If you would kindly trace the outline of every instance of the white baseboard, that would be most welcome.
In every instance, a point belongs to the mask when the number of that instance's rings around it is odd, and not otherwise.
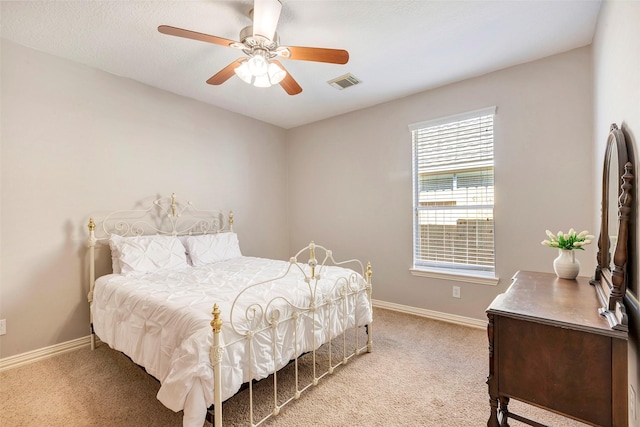
[[[482,329],[486,329],[487,325],[487,321],[435,311],[419,308],[393,303],[373,299],[372,302],[373,306],[381,308],[419,316],[441,321]]]
[[[39,361],[51,357],[71,351],[90,346],[90,336],[86,336],[80,338],[43,348],[5,358],[0,359],[0,372]]]

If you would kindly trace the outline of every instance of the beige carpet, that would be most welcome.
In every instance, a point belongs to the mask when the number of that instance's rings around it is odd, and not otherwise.
[[[358,357],[313,387],[266,424],[270,426],[290,427],[309,426],[485,426],[489,413],[489,401],[485,381],[489,369],[486,331],[431,320],[376,308],[374,316],[374,352]],[[94,351],[84,349],[71,352],[33,364],[0,373],[0,426],[181,426],[181,414],[166,409],[155,397],[159,383],[124,356],[102,344]],[[585,425],[513,401],[510,410],[556,427],[576,427]],[[247,419],[246,398],[248,391],[243,391],[224,404],[225,425],[237,425]],[[278,377],[281,391],[291,390],[286,380],[294,377],[290,367]],[[256,386],[255,395],[270,395],[268,379]],[[263,405],[255,411],[264,413],[270,409]],[[310,362],[307,358],[301,361],[303,371]],[[516,421],[509,421],[512,427],[525,425]]]

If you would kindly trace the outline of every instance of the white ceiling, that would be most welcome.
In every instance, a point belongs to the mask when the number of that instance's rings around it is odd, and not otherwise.
[[[163,24],[237,40],[241,29],[251,23],[248,15],[253,0],[215,1],[4,1],[0,3],[2,37],[26,46],[267,122],[287,129],[409,95],[432,88],[591,44],[600,8],[601,0],[468,0],[464,1],[348,0],[282,0],[283,6],[277,29],[281,45],[335,48],[349,50],[351,60],[345,65],[285,60],[280,61],[304,89],[300,95],[290,96],[280,87],[254,88],[234,76],[221,86],[212,86],[205,83],[208,78],[243,54],[235,49],[158,33],[157,27]],[[327,81],[349,72],[361,80],[363,84],[339,91],[328,85]]]

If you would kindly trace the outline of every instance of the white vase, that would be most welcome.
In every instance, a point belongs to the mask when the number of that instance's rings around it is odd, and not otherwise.
[[[574,279],[578,276],[580,268],[580,263],[575,257],[575,251],[571,250],[559,249],[559,253],[558,258],[554,259],[553,264],[554,270],[559,278],[566,279]]]

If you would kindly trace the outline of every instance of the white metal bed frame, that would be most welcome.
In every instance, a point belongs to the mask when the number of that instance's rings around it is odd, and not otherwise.
[[[335,261],[332,251],[312,242],[290,259],[288,268],[283,275],[256,283],[250,284],[239,293],[232,304],[230,316],[230,326],[233,331],[249,341],[249,358],[253,357],[251,343],[254,335],[272,330],[271,347],[275,357],[278,343],[276,329],[282,322],[294,322],[294,333],[297,334],[299,318],[310,316],[315,326],[318,311],[324,309],[331,313],[332,306],[343,303],[342,318],[343,332],[333,339],[342,339],[342,357],[336,363],[332,359],[332,340],[327,342],[329,358],[327,370],[318,373],[316,366],[316,351],[322,343],[317,343],[313,332],[313,349],[310,353],[313,361],[313,373],[311,382],[305,385],[300,384],[298,367],[299,349],[294,348],[295,392],[283,402],[278,405],[277,371],[273,372],[273,401],[271,413],[254,423],[253,381],[249,381],[249,422],[251,426],[258,426],[279,413],[282,407],[299,398],[303,392],[355,356],[372,350],[372,332],[370,322],[364,326],[367,334],[366,342],[361,345],[358,333],[359,321],[355,318],[355,327],[350,331],[354,333],[353,347],[347,349],[347,306],[348,298],[364,292],[370,309],[372,305],[371,263],[365,267],[359,260]],[[233,214],[230,210],[227,218],[220,210],[197,210],[191,202],[181,203],[173,193],[170,197],[154,199],[151,207],[144,209],[115,211],[96,221],[91,217],[88,222],[89,274],[88,303],[92,303],[96,277],[95,258],[95,249],[98,242],[106,242],[112,233],[124,236],[147,235],[151,234],[181,236],[216,233],[233,231]],[[311,304],[307,307],[301,307],[281,297],[251,305],[244,313],[245,324],[234,322],[233,314],[237,302],[247,290],[273,282],[284,277],[295,269],[301,271],[309,291]],[[210,350],[210,358],[214,373],[213,425],[222,427],[221,363],[225,348],[240,340],[221,344],[222,321],[220,309],[215,303],[212,313],[213,344]],[[338,296],[333,298],[324,298],[318,305],[316,295],[316,288],[324,267],[330,265],[340,266],[354,264],[359,266],[360,276],[353,271],[349,276],[340,278],[332,285]],[[310,268],[310,275],[298,264],[298,257],[308,252],[310,258],[306,263]],[[95,349],[96,342],[92,314],[90,314],[91,348]],[[281,318],[282,310],[275,304],[276,300],[289,308],[290,314]],[[331,315],[326,317],[329,338],[333,336],[331,332]],[[316,254],[319,250],[322,255],[319,263]],[[298,341],[296,337],[293,341],[296,348]]]

